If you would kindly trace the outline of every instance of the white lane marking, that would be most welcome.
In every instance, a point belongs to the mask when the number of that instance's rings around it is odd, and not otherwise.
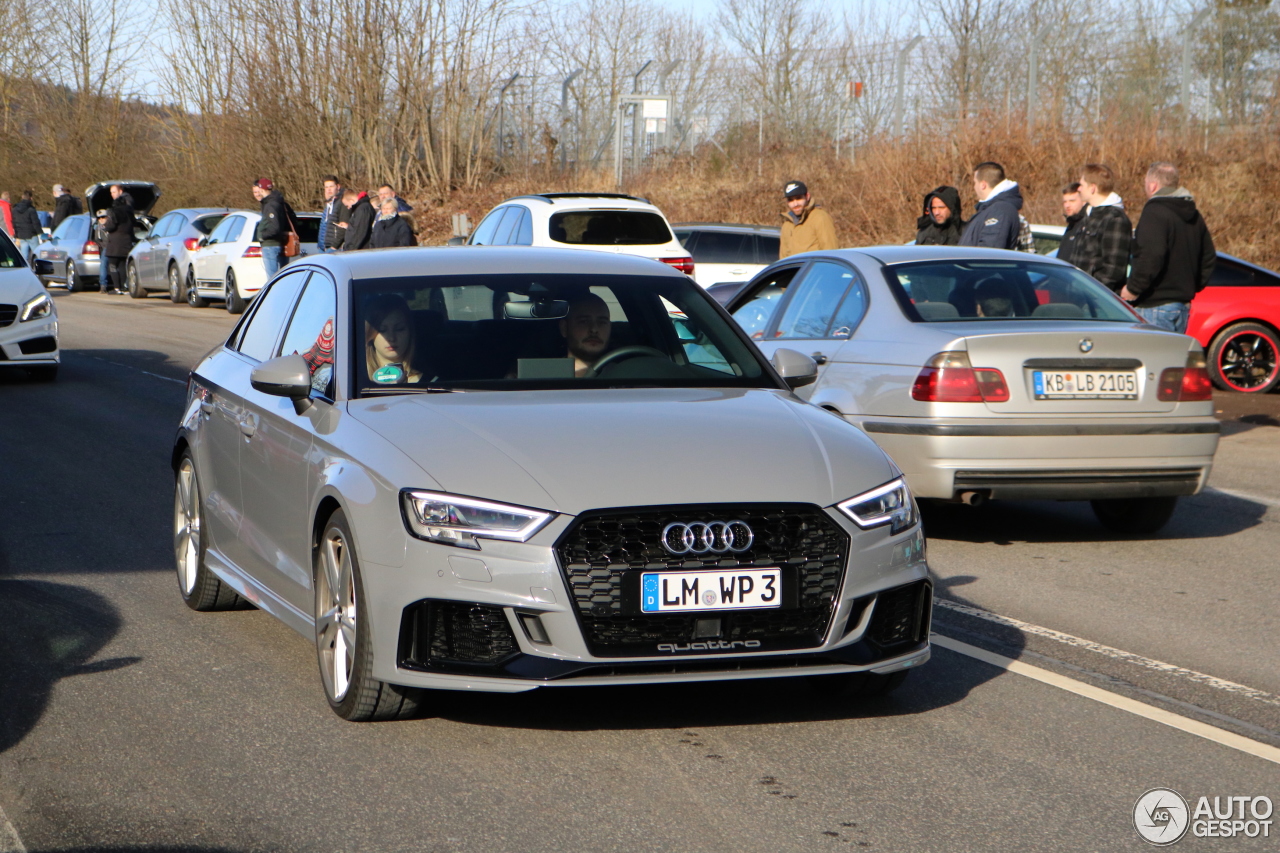
[[[180,384],[186,385],[186,381],[160,375],[129,365],[111,361],[95,356],[88,356],[91,358],[109,364],[126,368],[159,379]]]
[[[27,850],[23,844],[16,830],[6,817],[4,811],[0,808],[0,853],[27,853]]]
[[[1280,697],[1257,689],[1097,643],[1068,634],[941,598],[935,598],[935,604],[940,607],[1051,639],[1064,644],[1101,654],[1105,656],[1217,689],[1242,695],[1260,702],[1280,706]]]
[[[1280,765],[1280,749],[1242,736],[1111,692],[1041,668],[989,652],[983,649],[934,633],[931,638],[934,644],[1002,669],[1130,713]]]
[[[1280,508],[1280,499],[1255,494],[1231,489],[1226,489],[1218,487],[1206,487],[1204,491],[1216,493],[1256,503],[1275,508]]]

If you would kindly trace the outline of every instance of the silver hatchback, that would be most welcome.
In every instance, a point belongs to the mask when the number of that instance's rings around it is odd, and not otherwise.
[[[289,265],[269,283],[225,342],[194,367],[175,446],[174,545],[181,596],[196,611],[251,604],[279,618],[315,644],[327,701],[346,720],[390,719],[415,713],[433,688],[515,692],[545,687],[811,676],[818,687],[844,694],[885,692],[928,659],[931,589],[916,505],[895,464],[858,429],[794,396],[815,374],[812,359],[784,349],[768,360],[689,277],[643,258],[551,249],[502,248],[485,251],[393,249],[324,256]]]
[[[766,269],[727,303],[728,309],[768,356],[781,347],[801,350],[817,360],[822,375],[801,395],[864,429],[899,463],[916,496],[976,503],[989,499],[1090,500],[1101,523],[1117,532],[1152,533],[1169,521],[1179,496],[1195,494],[1206,484],[1219,436],[1202,349],[1194,339],[1148,326],[1109,289],[1065,262],[999,250],[900,246],[805,254],[788,258]]]

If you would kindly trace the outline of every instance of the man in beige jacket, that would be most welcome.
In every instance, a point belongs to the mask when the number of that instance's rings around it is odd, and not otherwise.
[[[821,207],[813,202],[805,183],[798,181],[790,181],[783,187],[788,211],[782,214],[783,221],[780,238],[780,258],[804,252],[819,250],[831,250],[839,247],[832,218]]]

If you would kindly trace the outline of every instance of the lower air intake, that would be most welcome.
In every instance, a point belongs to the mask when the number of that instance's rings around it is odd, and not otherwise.
[[[516,639],[503,609],[495,606],[455,601],[428,600],[418,602],[406,609],[402,624],[401,665],[410,668],[434,668],[438,666],[495,666],[519,651]]]
[[[878,595],[866,637],[882,649],[919,644],[924,642],[928,635],[932,603],[932,585],[928,580],[923,580],[883,592]]]

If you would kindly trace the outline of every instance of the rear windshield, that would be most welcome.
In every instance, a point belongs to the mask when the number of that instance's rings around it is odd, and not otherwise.
[[[552,240],[563,244],[582,245],[648,245],[669,243],[674,239],[671,230],[661,215],[652,212],[633,210],[588,210],[557,213],[550,216],[549,235]]]
[[[204,235],[208,235],[227,214],[222,213],[198,217],[192,223],[197,230]]]
[[[311,217],[297,216],[296,221],[296,234],[297,232],[301,243],[315,243],[318,241],[320,221],[318,217]]]
[[[886,268],[886,276],[906,316],[914,322],[940,322],[960,320],[1099,320],[1135,323],[1140,321],[1116,294],[1079,270],[1069,266],[1013,260],[1009,261],[947,261],[896,265]]]

